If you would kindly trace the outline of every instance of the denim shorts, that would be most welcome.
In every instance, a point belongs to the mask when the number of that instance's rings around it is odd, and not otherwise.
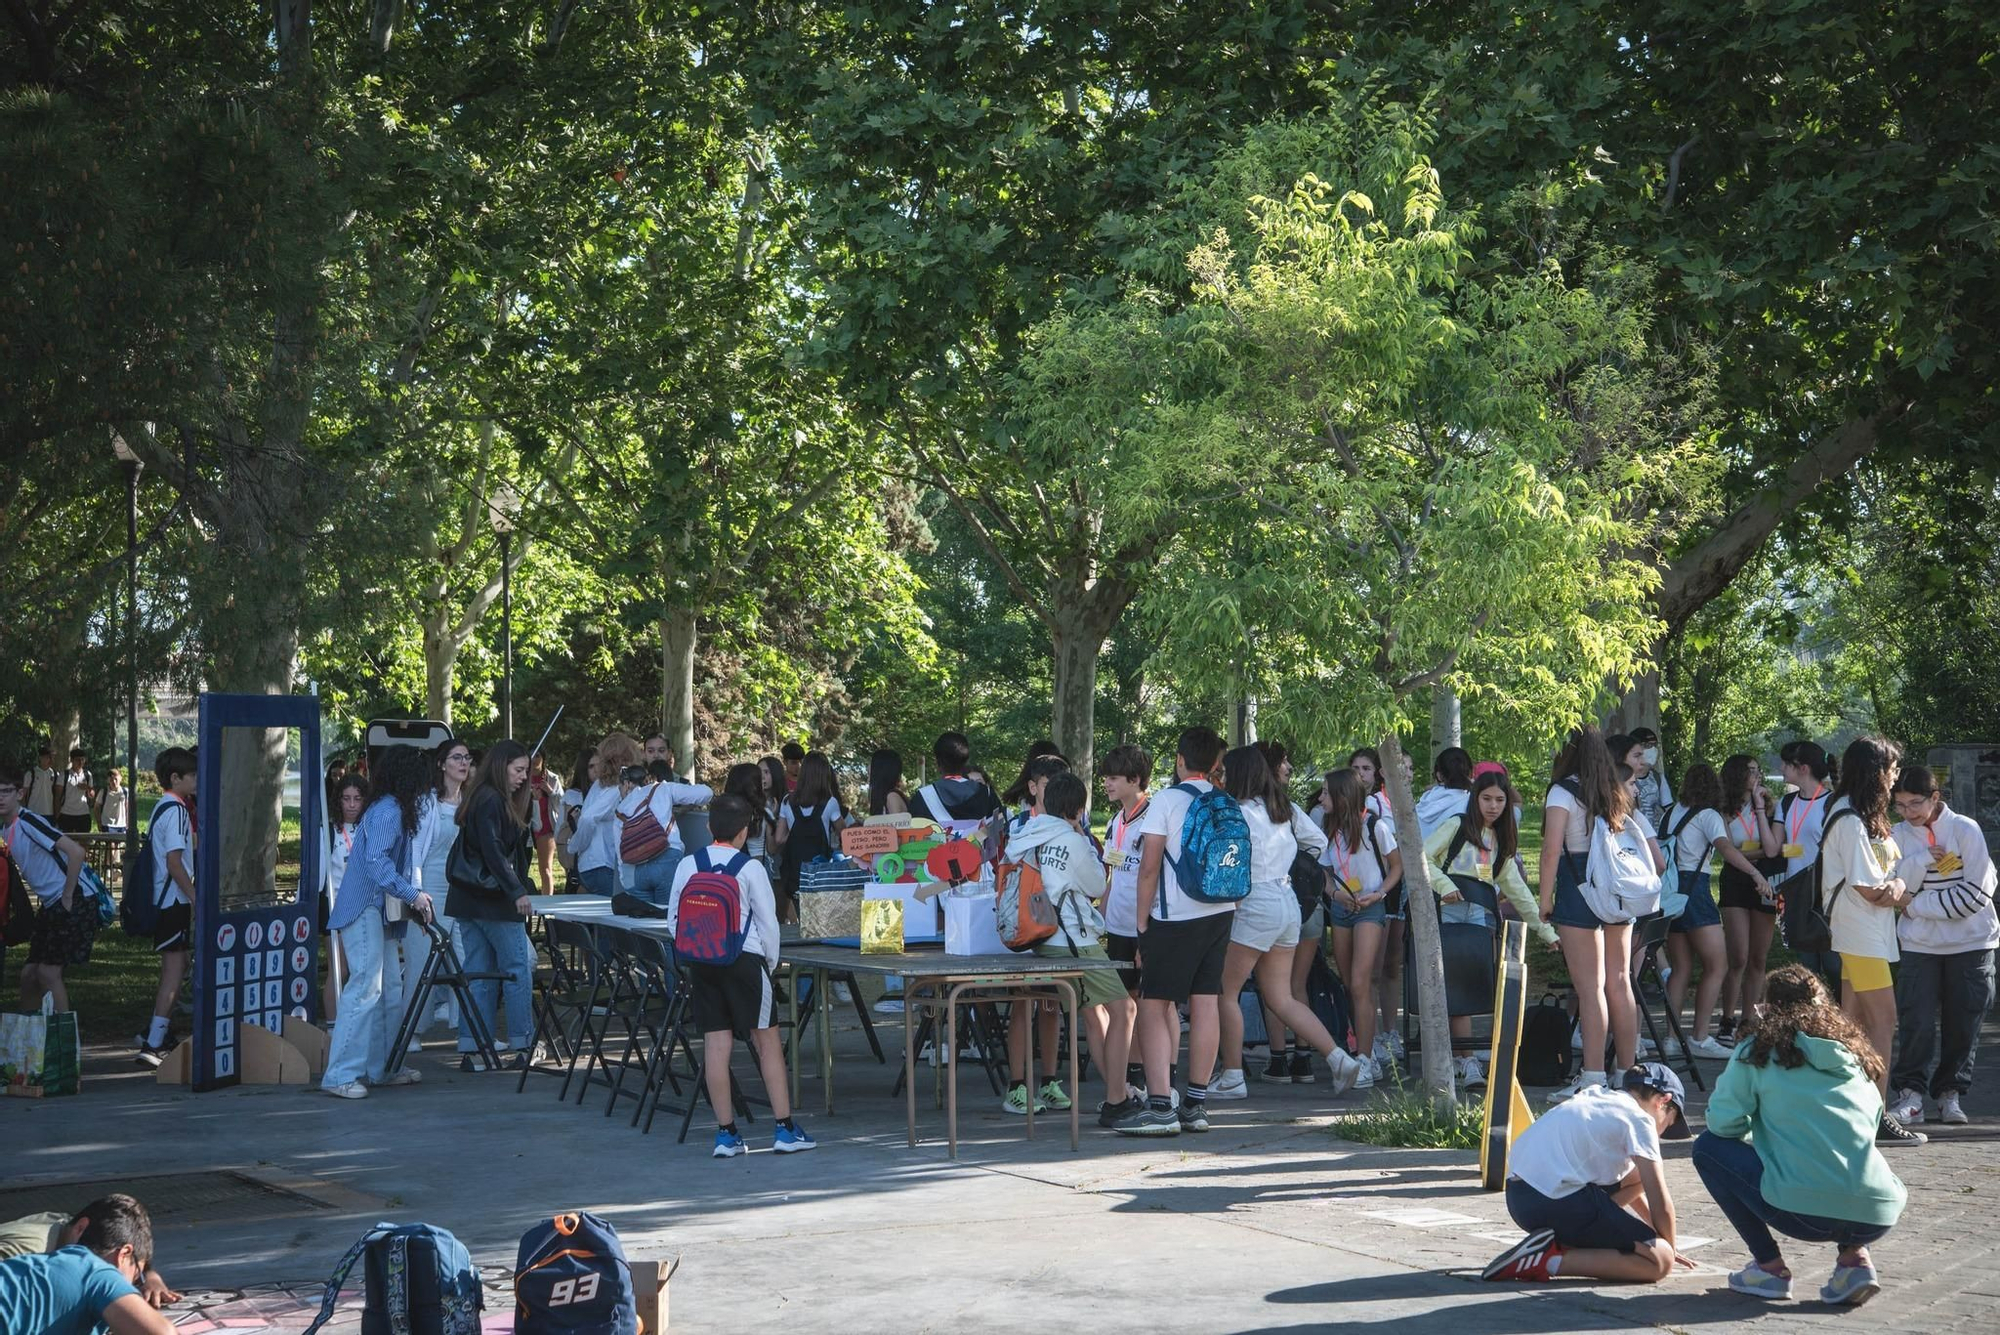
[[[1328,924],[1336,929],[1351,929],[1359,924],[1370,923],[1385,926],[1387,919],[1386,900],[1381,900],[1351,913],[1336,899],[1328,898],[1326,911]]]
[[[1599,930],[1607,924],[1590,910],[1580,886],[1579,865],[1583,859],[1566,851],[1558,857],[1556,891],[1550,920],[1555,926]]]
[[[1688,899],[1681,914],[1673,920],[1669,931],[1685,933],[1720,924],[1720,914],[1712,893],[1711,873],[1704,871],[1696,875],[1682,872],[1682,885]]]

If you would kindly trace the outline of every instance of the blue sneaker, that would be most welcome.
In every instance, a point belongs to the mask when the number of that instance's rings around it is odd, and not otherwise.
[[[734,1132],[718,1129],[715,1138],[712,1155],[717,1158],[731,1158],[746,1154],[747,1145],[741,1136]]]
[[[1830,1304],[1861,1305],[1880,1292],[1879,1278],[1871,1265],[1837,1266],[1828,1284],[1821,1288],[1820,1295],[1823,1301]]]
[[[794,1123],[793,1127],[777,1126],[774,1133],[773,1147],[774,1151],[781,1154],[801,1152],[815,1149],[817,1143],[805,1130]]]

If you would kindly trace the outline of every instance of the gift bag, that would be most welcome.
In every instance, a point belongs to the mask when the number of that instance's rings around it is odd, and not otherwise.
[[[39,1013],[0,1013],[0,1079],[8,1096],[29,1097],[77,1094],[80,1086],[80,1046],[75,1012],[55,1012],[52,996],[44,995]]]
[[[938,891],[943,888],[934,883],[924,884],[911,882],[893,883],[878,881],[867,884],[864,890],[864,900],[895,900],[901,903],[902,938],[906,947],[916,943],[941,943],[943,938]]]
[[[861,918],[864,896],[861,889],[806,892],[802,886],[798,911],[798,924],[801,937],[808,940],[822,940],[856,938],[861,935]]]
[[[982,893],[965,894],[949,893],[939,896],[944,916],[944,953],[950,956],[992,956],[1009,954],[999,935],[995,918],[993,894],[989,885]]]
[[[903,931],[904,921],[904,904],[901,899],[863,899],[861,906],[860,951],[865,954],[901,954],[905,948]]]
[[[858,891],[868,880],[867,871],[852,858],[841,856],[816,858],[799,866],[799,891],[802,898],[811,894],[838,891]]]

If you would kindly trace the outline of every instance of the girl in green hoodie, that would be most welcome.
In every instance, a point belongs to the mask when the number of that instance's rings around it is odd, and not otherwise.
[[[1881,1288],[1866,1247],[1886,1234],[1900,1216],[1907,1194],[1874,1145],[1883,1102],[1878,1088],[1884,1062],[1860,1029],[1840,1011],[1815,974],[1795,964],[1767,977],[1764,1014],[1747,1033],[1716,1084],[1706,1112],[1707,1129],[1695,1143],[1692,1160],[1703,1182],[1752,1252],[1752,1263],[1729,1278],[1732,1290],[1775,1300],[1790,1297],[1792,1277],[1773,1232],[1807,1242],[1834,1242],[1838,1248],[1837,1268],[1819,1295],[1827,1303],[1863,1303]]]

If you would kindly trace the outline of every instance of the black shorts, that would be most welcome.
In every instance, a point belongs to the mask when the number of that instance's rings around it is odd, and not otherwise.
[[[1141,990],[1142,971],[1136,962],[1136,954],[1139,941],[1138,937],[1106,932],[1105,949],[1108,957],[1121,965],[1118,971],[1121,982],[1128,992],[1137,992]]]
[[[154,931],[154,948],[157,954],[173,950],[190,950],[192,942],[192,907],[186,902],[159,909]]]
[[[754,1030],[772,1028],[775,1022],[774,991],[764,956],[745,952],[735,963],[725,966],[690,964],[688,968],[693,994],[693,1008],[698,1029],[704,1034],[728,1030],[739,1038],[748,1039]]]
[[[1556,1242],[1565,1246],[1605,1248],[1628,1254],[1658,1238],[1657,1230],[1615,1203],[1608,1188],[1591,1184],[1568,1196],[1552,1199],[1518,1178],[1510,1178],[1506,1185],[1506,1204],[1515,1223],[1530,1234],[1546,1227],[1554,1231]]]
[[[1777,913],[1777,905],[1763,902],[1751,878],[1731,865],[1724,863],[1718,876],[1719,906],[1726,909],[1740,909],[1772,915]],[[1751,861],[1767,878],[1783,870],[1786,864],[1783,858],[1769,859],[1756,858]]]
[[[61,967],[82,965],[89,962],[99,925],[98,907],[81,885],[75,890],[73,907],[65,912],[58,898],[39,901],[34,918],[27,963]]]
[[[1234,911],[1174,922],[1152,920],[1138,941],[1143,959],[1142,999],[1183,1002],[1196,995],[1220,995],[1224,962],[1234,918]]]

